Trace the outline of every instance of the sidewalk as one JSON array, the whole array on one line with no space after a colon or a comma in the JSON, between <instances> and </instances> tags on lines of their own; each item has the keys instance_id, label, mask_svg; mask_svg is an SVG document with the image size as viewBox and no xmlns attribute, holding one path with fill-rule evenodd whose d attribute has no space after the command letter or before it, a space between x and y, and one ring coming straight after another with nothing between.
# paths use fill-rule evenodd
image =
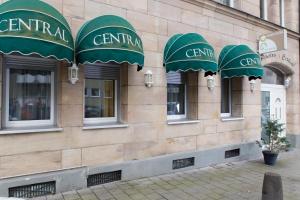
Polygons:
<instances>
[{"instance_id":1,"label":"sidewalk","mask_svg":"<svg viewBox=\"0 0 300 200\"><path fill-rule=\"evenodd\" d=\"M288 153L282 153L276 166L270 167L263 164L262 160L236 163L231 163L200 169L154 177L141 179L132 181L116 182L81 190L64 193L35 199L48 200L167 200L216 200L220 199L225 200L241 200L245 199L258 200L261 198L261 193L263 177L264 173L268 171L281 174L283 182L284 200L300 200L300 150L296 150Z\"/></svg>"}]
</instances>

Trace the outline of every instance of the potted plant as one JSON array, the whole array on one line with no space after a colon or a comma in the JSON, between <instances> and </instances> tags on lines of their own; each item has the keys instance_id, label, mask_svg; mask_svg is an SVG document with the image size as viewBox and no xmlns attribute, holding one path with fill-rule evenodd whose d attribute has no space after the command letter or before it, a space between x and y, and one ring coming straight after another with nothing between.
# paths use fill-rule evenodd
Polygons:
<instances>
[{"instance_id":1,"label":"potted plant","mask_svg":"<svg viewBox=\"0 0 300 200\"><path fill-rule=\"evenodd\" d=\"M268 120L263 126L265 132L267 136L267 140L262 139L262 142L257 141L258 145L263 149L262 151L264 158L265 164L270 165L275 165L279 152L286 151L288 151L290 144L286 137L282 137L281 134L283 132L284 128L284 124L278 122L278 120Z\"/></svg>"}]
</instances>

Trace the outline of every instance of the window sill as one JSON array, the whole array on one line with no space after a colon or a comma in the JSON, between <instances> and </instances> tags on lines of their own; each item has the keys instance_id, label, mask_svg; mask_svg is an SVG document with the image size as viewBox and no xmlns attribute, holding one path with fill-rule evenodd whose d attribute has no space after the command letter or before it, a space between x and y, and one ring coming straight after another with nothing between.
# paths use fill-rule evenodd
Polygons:
<instances>
[{"instance_id":1,"label":"window sill","mask_svg":"<svg viewBox=\"0 0 300 200\"><path fill-rule=\"evenodd\" d=\"M221 117L221 121L225 122L230 121L239 121L244 120L244 117Z\"/></svg>"},{"instance_id":2,"label":"window sill","mask_svg":"<svg viewBox=\"0 0 300 200\"><path fill-rule=\"evenodd\" d=\"M170 125L174 125L185 124L189 124L198 123L201 121L199 120L190 120L185 119L181 120L171 120L167 121L167 124Z\"/></svg>"},{"instance_id":3,"label":"window sill","mask_svg":"<svg viewBox=\"0 0 300 200\"><path fill-rule=\"evenodd\" d=\"M29 128L13 128L1 129L0 131L0 135L18 134L31 133L35 133L52 132L62 132L63 130L63 128L53 127L37 127L35 128L31 127Z\"/></svg>"},{"instance_id":4,"label":"window sill","mask_svg":"<svg viewBox=\"0 0 300 200\"><path fill-rule=\"evenodd\" d=\"M103 124L94 124L86 125L81 129L86 130L104 129L119 128L126 128L130 125L127 124L117 123L107 123Z\"/></svg>"}]
</instances>

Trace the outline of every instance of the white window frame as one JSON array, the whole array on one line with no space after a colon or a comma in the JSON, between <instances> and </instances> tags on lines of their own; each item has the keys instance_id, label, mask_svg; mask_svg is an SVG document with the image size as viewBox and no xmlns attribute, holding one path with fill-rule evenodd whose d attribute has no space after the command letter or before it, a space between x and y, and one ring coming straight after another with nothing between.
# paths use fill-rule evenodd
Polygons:
<instances>
[{"instance_id":1,"label":"white window frame","mask_svg":"<svg viewBox=\"0 0 300 200\"><path fill-rule=\"evenodd\" d=\"M283 27L285 27L285 1L283 0L278 0L280 1L279 5L280 3L280 25Z\"/></svg>"},{"instance_id":2,"label":"white window frame","mask_svg":"<svg viewBox=\"0 0 300 200\"><path fill-rule=\"evenodd\" d=\"M228 98L229 108L229 113L222 113L222 108L221 109L221 118L227 118L232 116L232 82L230 78L229 81L229 85L228 83L229 90L228 88L229 92L228 96L229 100ZM223 101L222 100L221 98L221 102ZM222 105L222 103L221 103L221 107ZM222 98L222 94L221 97Z\"/></svg>"},{"instance_id":3,"label":"white window frame","mask_svg":"<svg viewBox=\"0 0 300 200\"><path fill-rule=\"evenodd\" d=\"M234 0L229 0L229 7L234 8Z\"/></svg>"},{"instance_id":4,"label":"white window frame","mask_svg":"<svg viewBox=\"0 0 300 200\"><path fill-rule=\"evenodd\" d=\"M54 119L55 107L54 109L55 103L55 97L54 99L55 94L54 90L55 84L55 75L54 71L51 71L51 102L50 115L50 119L48 120L30 120L10 121L9 118L9 91L10 73L10 69L15 68L13 67L6 67L6 75L5 94L5 127L9 128L26 127L31 126L29 127L36 126L45 126L54 125ZM29 69L30 71L30 68L26 67L23 69Z\"/></svg>"},{"instance_id":5,"label":"white window frame","mask_svg":"<svg viewBox=\"0 0 300 200\"><path fill-rule=\"evenodd\" d=\"M115 110L114 115L116 116L112 117L108 117L90 118L85 118L85 98L86 96L84 95L83 112L84 120L84 124L89 125L105 123L110 123L119 121L118 120L118 98L119 100L118 91L118 80L114 80L114 87L115 93L114 112ZM86 79L84 79L84 90L85 88L85 83ZM103 80L101 79L96 79L99 80Z\"/></svg>"},{"instance_id":6,"label":"white window frame","mask_svg":"<svg viewBox=\"0 0 300 200\"><path fill-rule=\"evenodd\" d=\"M261 18L265 20L268 20L268 12L267 1L269 0L261 0L261 9L260 9L262 13L261 14Z\"/></svg>"},{"instance_id":7,"label":"white window frame","mask_svg":"<svg viewBox=\"0 0 300 200\"><path fill-rule=\"evenodd\" d=\"M185 95L184 100L184 106L185 110L183 111L185 111L183 115L167 115L167 120L169 121L176 120L187 119L187 85L185 81L184 86L185 91L184 94L185 92L184 97Z\"/></svg>"}]
</instances>

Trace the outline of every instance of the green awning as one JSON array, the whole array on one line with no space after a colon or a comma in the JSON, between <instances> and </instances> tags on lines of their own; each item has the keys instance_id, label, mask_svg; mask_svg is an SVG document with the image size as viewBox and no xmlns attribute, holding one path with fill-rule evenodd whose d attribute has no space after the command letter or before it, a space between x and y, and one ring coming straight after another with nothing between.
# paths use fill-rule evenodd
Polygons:
<instances>
[{"instance_id":1,"label":"green awning","mask_svg":"<svg viewBox=\"0 0 300 200\"><path fill-rule=\"evenodd\" d=\"M229 45L224 47L220 54L219 59L219 72L221 73L221 77L224 78L240 77L245 76L257 78L261 78L263 75L263 69L261 64L261 60L259 55L253 51L246 45Z\"/></svg>"},{"instance_id":2,"label":"green awning","mask_svg":"<svg viewBox=\"0 0 300 200\"><path fill-rule=\"evenodd\" d=\"M110 62L135 64L138 65L138 70L142 69L144 62L143 44L140 38L131 24L124 19L120 17L111 15L106 15L95 18L89 21L82 26L77 35L76 42L76 62L79 64L92 64L98 62L106 63Z\"/></svg>"},{"instance_id":3,"label":"green awning","mask_svg":"<svg viewBox=\"0 0 300 200\"><path fill-rule=\"evenodd\" d=\"M44 57L54 58L58 60L65 60L70 63L74 61L74 43L69 25L65 19L56 9L40 0L10 0L0 5L0 53L7 54L18 53L24 55L30 55L35 54Z\"/></svg>"},{"instance_id":4,"label":"green awning","mask_svg":"<svg viewBox=\"0 0 300 200\"><path fill-rule=\"evenodd\" d=\"M189 33L185 34L177 34L170 38L165 47L164 52L164 64L167 72L172 71L190 71L188 70L196 71L203 70L206 72L216 73L218 68L213 47L200 35L196 33Z\"/></svg>"}]
</instances>

